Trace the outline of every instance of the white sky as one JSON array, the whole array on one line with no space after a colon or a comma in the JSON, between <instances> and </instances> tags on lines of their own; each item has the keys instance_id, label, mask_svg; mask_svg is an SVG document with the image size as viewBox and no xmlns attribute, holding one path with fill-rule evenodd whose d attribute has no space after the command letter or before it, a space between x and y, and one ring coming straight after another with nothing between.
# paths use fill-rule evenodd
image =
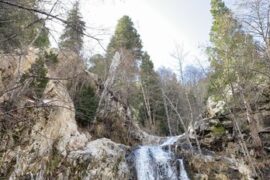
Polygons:
<instances>
[{"instance_id":1,"label":"white sky","mask_svg":"<svg viewBox=\"0 0 270 180\"><path fill-rule=\"evenodd\" d=\"M204 54L204 50L208 43L209 36L212 20L210 12L210 0L121 0L81 0L81 11L83 16L83 20L86 21L88 27L101 28L106 29L105 34L107 35L98 35L100 32L91 28L87 28L87 33L97 35L98 37L103 39L102 43L104 47L106 47L114 30L118 20L124 15L130 16L133 21L138 32L141 36L144 48L150 55L155 65L156 69L161 66L169 67L173 69L177 66L175 61L170 54L174 52L174 47L176 43L182 45L188 54L185 64L196 64L195 57L198 57L204 64L208 61ZM102 52L100 47L94 42L88 38L86 38L86 49L87 53ZM50 26L54 28L56 32L53 33L56 39L57 39L63 28L58 24L51 24ZM71 1L67 0L65 5L70 7Z\"/></svg>"}]
</instances>

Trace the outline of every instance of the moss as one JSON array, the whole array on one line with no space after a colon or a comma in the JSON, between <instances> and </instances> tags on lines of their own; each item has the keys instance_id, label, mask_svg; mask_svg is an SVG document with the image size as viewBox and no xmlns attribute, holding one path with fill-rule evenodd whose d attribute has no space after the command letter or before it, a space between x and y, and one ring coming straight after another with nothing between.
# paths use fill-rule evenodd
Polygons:
<instances>
[{"instance_id":1,"label":"moss","mask_svg":"<svg viewBox=\"0 0 270 180\"><path fill-rule=\"evenodd\" d=\"M80 180L78 179L82 179L82 177L86 177L87 175L87 171L89 163L90 165L90 160L82 161L84 162L79 162L79 160L77 160L76 166L73 165L69 163L65 164L66 167L70 167L70 174L69 178L72 179L70 178L75 179L73 178Z\"/></svg>"},{"instance_id":2,"label":"moss","mask_svg":"<svg viewBox=\"0 0 270 180\"><path fill-rule=\"evenodd\" d=\"M46 174L49 175L53 175L54 173L57 169L61 163L62 162L62 158L61 155L57 154L53 154L47 163L46 170Z\"/></svg>"},{"instance_id":3,"label":"moss","mask_svg":"<svg viewBox=\"0 0 270 180\"><path fill-rule=\"evenodd\" d=\"M213 127L212 132L214 136L220 136L224 135L226 131L224 127L220 124L217 124L217 125Z\"/></svg>"},{"instance_id":4,"label":"moss","mask_svg":"<svg viewBox=\"0 0 270 180\"><path fill-rule=\"evenodd\" d=\"M58 149L57 151L56 146L59 141L59 139L55 140L52 146L52 150L49 160L47 161L46 170L46 174L49 175L53 175L55 173L62 163L62 160L63 158L61 154L59 154Z\"/></svg>"},{"instance_id":5,"label":"moss","mask_svg":"<svg viewBox=\"0 0 270 180\"><path fill-rule=\"evenodd\" d=\"M119 170L120 163L123 161L124 157L122 156L120 156L116 161L114 168L113 166L113 171L115 174L116 176L117 174L117 173Z\"/></svg>"}]
</instances>

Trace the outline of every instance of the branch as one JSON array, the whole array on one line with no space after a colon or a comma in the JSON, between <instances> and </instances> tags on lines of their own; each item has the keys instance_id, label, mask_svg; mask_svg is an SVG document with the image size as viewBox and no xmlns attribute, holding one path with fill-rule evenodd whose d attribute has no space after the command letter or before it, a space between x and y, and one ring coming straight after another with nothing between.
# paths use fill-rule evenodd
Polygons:
<instances>
[{"instance_id":1,"label":"branch","mask_svg":"<svg viewBox=\"0 0 270 180\"><path fill-rule=\"evenodd\" d=\"M64 23L67 23L67 21L63 19L49 13L42 11L36 9L23 6L19 4L14 3L1 0L0 1L0 3L4 4L18 8L26 10L32 12L34 12L45 15L49 17L51 17L60 21Z\"/></svg>"},{"instance_id":2,"label":"branch","mask_svg":"<svg viewBox=\"0 0 270 180\"><path fill-rule=\"evenodd\" d=\"M26 7L22 5L10 2L4 1L5 0L0 0L0 4L3 4L14 7L28 11L33 12L40 14L45 15L48 17L46 18L50 17L59 21L65 24L69 25L69 23L65 20L61 18L60 19L57 15L53 15L44 11L43 11L36 9L28 7ZM101 47L104 51L105 49L102 45L100 41L102 40L95 37L85 33L82 34L85 35L85 36L90 38L93 39L98 42L98 43ZM76 28L75 27L71 27L74 28L76 31Z\"/></svg>"}]
</instances>

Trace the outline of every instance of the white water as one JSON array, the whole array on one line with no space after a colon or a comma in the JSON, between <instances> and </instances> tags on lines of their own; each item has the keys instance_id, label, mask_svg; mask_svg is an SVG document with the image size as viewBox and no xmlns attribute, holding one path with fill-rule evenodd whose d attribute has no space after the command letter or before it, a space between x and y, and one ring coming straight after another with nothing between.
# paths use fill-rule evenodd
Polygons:
<instances>
[{"instance_id":1,"label":"white water","mask_svg":"<svg viewBox=\"0 0 270 180\"><path fill-rule=\"evenodd\" d=\"M161 146L168 146L172 145L176 143L178 139L184 136L184 134L178 136L174 136L168 137L166 141L161 144Z\"/></svg>"},{"instance_id":2,"label":"white water","mask_svg":"<svg viewBox=\"0 0 270 180\"><path fill-rule=\"evenodd\" d=\"M142 146L138 148L138 149L134 151L135 161L135 166L137 177L138 180L189 180L187 173L185 169L184 164L182 159L177 159L179 160L174 159L174 155L170 150L166 151L161 147L173 145L182 135L180 136L176 136L167 138L167 140L160 145L154 146ZM179 171L178 173L177 169L177 162L178 163Z\"/></svg>"},{"instance_id":3,"label":"white water","mask_svg":"<svg viewBox=\"0 0 270 180\"><path fill-rule=\"evenodd\" d=\"M183 159L178 159L178 161L180 164L180 174L179 179L182 180L189 180L187 173L184 166Z\"/></svg>"}]
</instances>

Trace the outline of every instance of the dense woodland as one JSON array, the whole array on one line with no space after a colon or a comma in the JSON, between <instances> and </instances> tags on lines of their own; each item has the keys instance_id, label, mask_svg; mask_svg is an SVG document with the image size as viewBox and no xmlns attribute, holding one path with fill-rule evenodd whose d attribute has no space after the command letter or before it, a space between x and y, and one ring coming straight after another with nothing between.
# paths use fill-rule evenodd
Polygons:
<instances>
[{"instance_id":1,"label":"dense woodland","mask_svg":"<svg viewBox=\"0 0 270 180\"><path fill-rule=\"evenodd\" d=\"M17 80L17 85L28 84L28 89L21 94L36 99L42 98L42 94L49 80L46 76L46 66L54 66L58 61L58 53L67 51L75 53L84 65L86 70L97 75L100 83L104 86L111 77L112 61L116 53L119 53L121 61L115 70L113 76L113 82L108 88L119 100L131 109L132 116L142 129L149 133L162 136L177 135L186 132L198 121L207 117L207 104L210 100L225 102L224 111L233 115L233 130L246 151L245 155L249 158L249 148L253 149L258 156L264 156L267 150L261 139L258 125L259 119L254 112L258 111L262 95L269 97L269 90L270 66L270 2L266 0L250 0L237 2L237 13L228 8L222 0L211 0L211 12L213 19L212 27L209 36L210 42L205 51L208 57L210 66L206 68L199 59L194 59L195 65L184 66L186 53L184 48L178 45L172 50L175 61L178 65L178 72L167 68L161 68L155 70L152 58L143 47L143 43L130 17L124 16L119 19L113 35L103 54L99 53L87 58L83 54L84 38L90 38L99 44L100 40L90 35L81 14L79 1L74 3L72 9L66 12L66 19L51 13L54 7L62 1L56 1L50 12L41 8L45 4L50 2L35 0L0 0L0 53L22 55L30 48L39 48L39 57L32 66L28 73L21 74L21 78ZM69 92L73 99L76 111L76 119L81 128L91 129L92 124L98 120L96 114L101 103L100 98L92 87L81 78L71 78L69 85ZM53 20L63 24L65 28L58 43L58 48L51 49L49 37L52 35L46 23ZM11 111L16 108L16 95L12 100L0 104L2 111ZM0 89L1 95L13 90L11 89ZM245 118L239 118L238 112L245 112ZM253 145L246 148L246 139ZM221 126L218 130L221 136L224 132ZM243 136L243 132L247 133L247 137ZM2 72L0 66L0 77ZM247 124L244 128L243 123Z\"/></svg>"}]
</instances>

